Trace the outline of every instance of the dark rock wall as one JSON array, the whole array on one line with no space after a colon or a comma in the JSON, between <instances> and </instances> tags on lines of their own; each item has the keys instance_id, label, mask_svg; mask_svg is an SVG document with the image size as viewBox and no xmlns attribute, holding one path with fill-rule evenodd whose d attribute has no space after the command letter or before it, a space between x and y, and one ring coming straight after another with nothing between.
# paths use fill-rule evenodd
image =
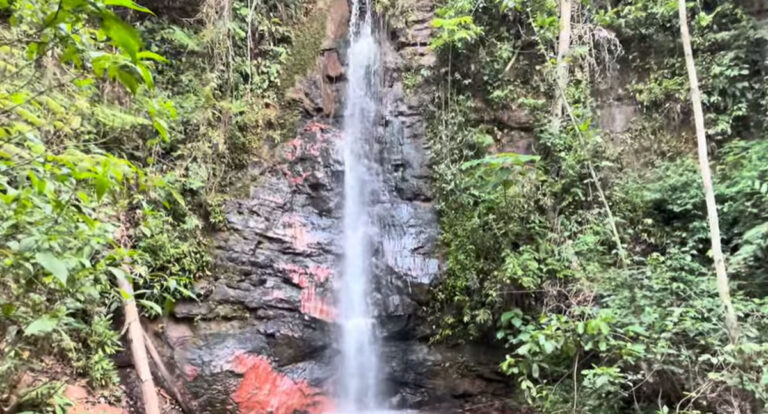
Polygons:
<instances>
[{"instance_id":1,"label":"dark rock wall","mask_svg":"<svg viewBox=\"0 0 768 414\"><path fill-rule=\"evenodd\" d=\"M306 121L295 139L278 148L273 166L254 166L249 195L225 205L229 229L215 236L215 271L212 279L200 285L201 301L177 304L172 318L157 326L155 340L163 348L189 401L199 413L322 413L330 409L336 351L334 341L334 289L339 280L343 170L339 110L344 89L344 50L349 9L346 0L319 2L317 12L327 13L327 38L323 41L316 68L298 82L288 95L304 109ZM422 315L429 299L429 287L439 273L436 249L439 223L432 203L422 107L418 92L405 93L402 79L407 71L436 62L428 47L434 4L429 0L413 0L404 30L390 31L382 27L382 78L380 123L373 136L382 181L370 211L380 230L374 239L373 299L382 336L381 348L387 401L394 408L442 407L445 411L460 406L464 401L508 392L495 368L501 357L484 348L445 349L427 345L431 332Z\"/></svg>"}]
</instances>

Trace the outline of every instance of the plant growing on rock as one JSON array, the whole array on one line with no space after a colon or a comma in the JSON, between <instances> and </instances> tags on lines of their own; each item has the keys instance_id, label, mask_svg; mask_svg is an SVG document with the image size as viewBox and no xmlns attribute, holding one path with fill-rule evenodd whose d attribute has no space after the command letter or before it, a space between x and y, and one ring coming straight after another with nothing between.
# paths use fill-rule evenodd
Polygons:
<instances>
[{"instance_id":1,"label":"plant growing on rock","mask_svg":"<svg viewBox=\"0 0 768 414\"><path fill-rule=\"evenodd\" d=\"M223 65L234 76L223 84L206 70L210 43L199 25L179 24L159 6L156 16L147 8L132 1L0 0L0 179L0 263L4 275L0 283L0 404L26 409L52 409L55 398L23 398L43 391L15 387L23 372L44 379L62 373L85 376L93 387L111 388L118 381L112 357L120 348L121 301L135 300L144 316L159 316L171 310L176 299L194 297L193 281L208 274L207 227L222 224L219 192L251 157L263 153L261 132L277 123L272 104L279 92L279 74L292 33L287 23L302 16L303 1L247 3L233 2L234 17L226 25L230 36L242 36L244 28L251 27L249 49L236 47L231 65ZM120 282L132 282L135 292L115 287Z\"/></svg>"},{"instance_id":2,"label":"plant growing on rock","mask_svg":"<svg viewBox=\"0 0 768 414\"><path fill-rule=\"evenodd\" d=\"M714 154L715 193L722 213L724 249L732 264L735 310L749 334L742 344L730 344L722 324L722 306L708 268L709 239L697 168L678 142L687 139L673 125L675 117L658 118L686 94L660 94L654 104L644 98L658 90L651 87L629 88L646 109L655 134L669 134L671 141L643 163L626 162L612 154L636 151L631 145L656 139L630 129L631 143L617 142L598 128L600 96L593 95L596 76L611 76L611 71L597 71L594 62L611 62L647 72L647 79L629 81L649 86L658 78L672 81L659 87L668 92L687 90L682 56L675 39L679 32L676 9L657 1L618 3L609 10L590 3L573 4L572 31L615 32L610 48L595 47L588 36L572 35L567 50L558 55L559 7L555 2L478 2L467 5L448 1L443 5L459 12L467 10L483 35L473 39L471 47L453 45L452 56L474 64L438 73L430 133L443 235L441 241L446 266L441 284L434 289L437 303L432 312L440 340L469 340L489 337L497 322L497 337L510 353L500 367L518 381L522 398L545 412L754 412L766 404L764 368L766 333L762 270L745 263L761 263L763 219L745 211L762 204L762 168L753 163L765 140L735 141L765 119L759 111L742 112L738 103L723 112L716 102L740 100L747 107L758 108L762 93L740 94L741 84L764 85L761 68L750 63L757 55L746 53L748 42L762 43L761 36L751 36L754 20L732 4L708 5L694 11L693 46L704 62L719 62L717 70L710 64L701 64L705 112L721 114L708 117L705 123L724 145ZM512 136L533 140L530 151L540 159L511 176L499 175L491 163ZM533 126L498 123L499 116L473 117L474 106L491 101L490 110L503 111L511 107L525 108L534 120ZM560 110L560 128L552 128L553 105L571 106ZM744 40L725 47L713 39L725 39L738 33ZM740 84L729 92L718 90L719 82ZM616 50L625 50L628 60L616 59ZM712 22L719 19L740 23L729 26ZM567 66L566 83L557 73Z\"/></svg>"}]
</instances>

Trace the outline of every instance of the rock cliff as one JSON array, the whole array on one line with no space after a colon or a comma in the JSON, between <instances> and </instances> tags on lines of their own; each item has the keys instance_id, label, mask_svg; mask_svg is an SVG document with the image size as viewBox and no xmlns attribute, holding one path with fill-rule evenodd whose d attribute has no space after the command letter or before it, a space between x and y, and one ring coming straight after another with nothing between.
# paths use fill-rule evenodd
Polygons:
<instances>
[{"instance_id":1,"label":"rock cliff","mask_svg":"<svg viewBox=\"0 0 768 414\"><path fill-rule=\"evenodd\" d=\"M349 10L346 0L319 2L316 12L326 13L326 37L317 53L317 64L287 95L304 111L303 121L296 138L277 147L274 164L253 166L248 194L226 203L227 230L215 235L215 271L212 279L200 285L201 300L176 305L173 316L159 325L155 337L181 379L179 384L198 413L323 413L332 407L335 365L334 284L339 280L343 170L339 110L344 89L344 57ZM434 6L429 0L415 0L409 5L404 27L393 31L381 24L382 64L381 112L377 129L372 132L377 156L375 168L380 168L383 181L374 198L371 214L381 230L374 239L373 299L381 332L386 396L391 408L458 408L466 401L505 393L504 383L494 370L501 357L485 349L445 348L428 345L432 333L422 316L429 300L429 287L439 274L437 251L438 223L432 200L422 106L418 91L405 91L404 74L433 64L435 59L428 47Z\"/></svg>"}]
</instances>

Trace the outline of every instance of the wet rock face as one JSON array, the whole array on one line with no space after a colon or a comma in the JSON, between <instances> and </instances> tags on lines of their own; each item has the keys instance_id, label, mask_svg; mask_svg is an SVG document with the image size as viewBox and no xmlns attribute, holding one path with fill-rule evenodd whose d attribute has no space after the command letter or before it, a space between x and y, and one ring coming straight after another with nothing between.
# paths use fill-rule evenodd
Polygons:
<instances>
[{"instance_id":1,"label":"wet rock face","mask_svg":"<svg viewBox=\"0 0 768 414\"><path fill-rule=\"evenodd\" d=\"M181 303L176 306L173 319L164 324L163 342L168 345L175 368L184 377L183 386L199 413L261 413L326 412L330 405L327 387L333 372L333 285L339 255L339 201L343 167L340 157L340 134L334 127L309 121L296 139L283 145L280 152L281 162L266 171L252 187L249 198L231 201L226 207L229 230L216 236L214 251L216 279L201 289L207 293L200 302Z\"/></svg>"},{"instance_id":2,"label":"wet rock face","mask_svg":"<svg viewBox=\"0 0 768 414\"><path fill-rule=\"evenodd\" d=\"M215 236L213 252L216 264L213 277L198 289L203 292L201 301L177 304L172 318L159 327L158 341L179 377L181 387L197 413L326 413L332 406L330 399L336 368L334 286L339 280L344 169L340 127L342 120L334 117L343 95L345 58L339 33L345 33L348 15L345 0L332 0L329 20L344 25L344 30L328 28L329 37L318 52L318 68L297 84L292 93L305 111L306 121L295 139L280 146L273 165L256 170L249 194L225 205L229 229ZM380 328L385 397L391 408L421 408L439 405L443 411L475 396L508 392L493 372L501 357L475 348L465 356L460 350L428 346L431 333L423 314L429 300L429 288L440 271L436 251L438 222L433 203L424 130L423 105L418 94L405 94L402 80L406 72L435 61L427 46L434 6L430 0L414 0L412 15L407 20L409 28L398 33L381 33L383 56L380 123L372 134L381 181L371 200L371 215L379 230L373 241L373 302Z\"/></svg>"}]
</instances>

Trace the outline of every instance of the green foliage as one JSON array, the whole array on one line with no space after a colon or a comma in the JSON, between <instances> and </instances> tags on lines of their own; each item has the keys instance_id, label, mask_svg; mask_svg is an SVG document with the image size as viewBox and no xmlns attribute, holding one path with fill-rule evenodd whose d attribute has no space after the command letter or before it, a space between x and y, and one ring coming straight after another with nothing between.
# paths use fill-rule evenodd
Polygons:
<instances>
[{"instance_id":1,"label":"green foliage","mask_svg":"<svg viewBox=\"0 0 768 414\"><path fill-rule=\"evenodd\" d=\"M675 246L694 252L704 259L709 250L709 236L697 164L690 157L660 165L661 166L646 175L625 180L619 184L616 197L620 207L627 210L627 235L633 238L634 243L646 249L660 250ZM745 284L751 296L762 296L768 293L768 276L765 272L765 254L763 236L768 218L765 211L766 194L763 188L764 177L768 174L767 142L761 141L736 141L728 144L718 152L720 161L715 170L718 181L716 193L723 233L724 251L730 252L729 267L732 280Z\"/></svg>"},{"instance_id":2,"label":"green foliage","mask_svg":"<svg viewBox=\"0 0 768 414\"><path fill-rule=\"evenodd\" d=\"M431 39L430 46L435 49L439 49L450 45L458 47L465 46L482 34L480 28L474 24L472 17L467 15L455 17L449 17L447 13L441 13L438 10L438 15L445 15L447 18L437 18L433 20L433 27L437 29L438 34Z\"/></svg>"},{"instance_id":3,"label":"green foliage","mask_svg":"<svg viewBox=\"0 0 768 414\"><path fill-rule=\"evenodd\" d=\"M676 122L689 119L688 84L681 52L676 2L650 0L619 3L609 10L597 4L580 3L575 12L568 89L564 91L570 110L556 127L552 125L553 78L558 27L557 2L443 2L443 16L470 16L482 36L438 47L439 65L432 82L435 95L428 132L439 206L444 274L434 293L433 321L439 330L435 339L463 341L490 338L492 331L510 353L500 367L519 383L520 397L543 412L617 413L622 412L754 412L768 405L766 298L766 194L766 139L737 140L755 136L764 122L764 40L753 19L732 3L705 3L693 12L694 51L702 80L709 132L720 144L714 152L715 188L734 299L744 333L744 341L730 345L724 329L721 304L714 283L705 205L694 150ZM628 54L630 91L646 111L624 135L609 135L596 126L594 86L610 75L622 49ZM510 138L523 134L533 140L533 154L522 156L505 152ZM502 122L505 114L524 108L534 121L531 130ZM608 220L608 207L616 221L625 259L621 258ZM472 62L453 66L450 61Z\"/></svg>"},{"instance_id":4,"label":"green foliage","mask_svg":"<svg viewBox=\"0 0 768 414\"><path fill-rule=\"evenodd\" d=\"M646 395L662 395L666 404L673 405L684 398L683 391L703 387L748 388L760 398L764 398L766 387L760 383L763 363L732 365L746 349L756 361L765 359L765 346L759 342L766 334L764 310L765 301L737 298L743 323L748 327L750 339L744 347L723 347L727 340L720 322L722 311L710 272L688 254L672 250L665 256L654 253L642 262L635 263L638 270L607 272L592 287L601 297L595 308L575 308L565 315L543 313L536 322L519 318L503 318L499 336L506 338L515 352L501 366L508 372L517 375L531 402L551 412L568 397L574 385L571 376L578 375L580 394L577 401L581 410L588 412L620 413L624 408L623 398L633 397L637 401L643 401ZM702 395L701 399L714 405L719 397L715 392ZM553 387L547 384L563 377L563 382ZM708 372L706 376L688 375L695 371ZM644 409L649 411L655 402L651 400ZM575 374L573 362L580 365Z\"/></svg>"},{"instance_id":5,"label":"green foliage","mask_svg":"<svg viewBox=\"0 0 768 414\"><path fill-rule=\"evenodd\" d=\"M223 15L206 5L203 24L169 24L173 16L153 16L151 11L130 0L14 0L0 3L0 163L0 264L3 273L0 289L0 403L5 404L24 390L13 389L24 371L48 380L47 363L54 359L72 374L83 375L95 388L110 388L118 381L112 356L122 347L112 315L120 310L121 294L114 286L115 277L129 277L133 281L136 299L146 316L158 316L170 310L178 298L194 298L193 281L207 275L210 264L206 229L225 227L220 192L240 169L265 152L264 145L282 139L284 126L277 103L284 90L281 84L284 65L297 62L287 50L294 40L292 24L304 20L304 1L234 2ZM64 410L67 405L46 390L23 404L28 410ZM139 23L126 22L121 17L141 15ZM223 41L233 48L220 49Z\"/></svg>"},{"instance_id":6,"label":"green foliage","mask_svg":"<svg viewBox=\"0 0 768 414\"><path fill-rule=\"evenodd\" d=\"M714 139L744 138L753 136L763 125L764 104L766 97L763 85L766 67L759 51L764 49L768 40L755 20L732 2L714 2L689 7L693 48L702 94L708 135ZM631 87L636 100L648 109L674 120L690 116L687 75L677 39L679 33L677 7L674 1L647 0L622 4L603 15L603 23L618 30L621 37L632 43L633 52L628 56L635 71L648 75L638 77Z\"/></svg>"},{"instance_id":7,"label":"green foliage","mask_svg":"<svg viewBox=\"0 0 768 414\"><path fill-rule=\"evenodd\" d=\"M37 386L30 387L21 391L18 403L19 412L23 414L31 414L39 411L34 411L38 407L48 407L42 412L56 414L64 414L75 404L63 395L67 385L58 381L53 381Z\"/></svg>"},{"instance_id":8,"label":"green foliage","mask_svg":"<svg viewBox=\"0 0 768 414\"><path fill-rule=\"evenodd\" d=\"M375 2L375 10L379 17L384 18L390 28L401 30L406 28L409 20L414 14L416 11L416 4L409 0L379 0Z\"/></svg>"},{"instance_id":9,"label":"green foliage","mask_svg":"<svg viewBox=\"0 0 768 414\"><path fill-rule=\"evenodd\" d=\"M147 290L147 296L152 302L162 304L168 309L178 297L193 297L192 284L198 277L205 276L210 265L210 256L200 235L201 225L192 215L187 216L185 222L179 224L173 219L161 211L154 211L150 206L142 210L142 222L137 227L136 231L143 236L137 246L139 254L136 258L137 272L142 278L142 287ZM158 307L153 307L150 313L158 316L164 312Z\"/></svg>"}]
</instances>

